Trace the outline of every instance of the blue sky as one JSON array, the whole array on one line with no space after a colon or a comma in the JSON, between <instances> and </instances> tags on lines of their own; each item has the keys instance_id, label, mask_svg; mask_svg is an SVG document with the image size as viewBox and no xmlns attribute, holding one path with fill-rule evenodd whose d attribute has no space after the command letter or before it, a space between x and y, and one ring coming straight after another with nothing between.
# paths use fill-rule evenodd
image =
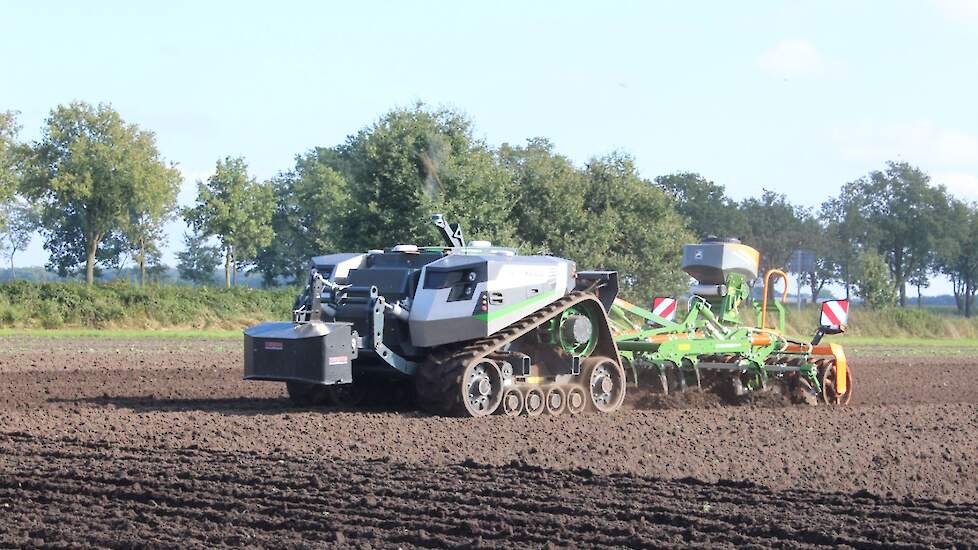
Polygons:
<instances>
[{"instance_id":1,"label":"blue sky","mask_svg":"<svg viewBox=\"0 0 978 550\"><path fill-rule=\"evenodd\" d=\"M181 202L193 201L196 180L207 176L220 156L244 155L256 176L264 179L289 168L295 155L312 147L335 145L391 108L420 101L459 108L474 120L478 135L494 145L543 135L577 163L617 149L633 154L644 176L694 170L723 185L737 199L774 188L801 204L816 205L848 182L894 158L917 164L962 198L978 200L978 0L924 0L863 2L496 2L479 4L459 2L165 2L0 2L1 110L20 110L24 138L35 139L50 108L75 99L110 103L128 120L155 132L162 155L178 164L185 177ZM37 238L19 264L42 264L46 256ZM169 230L168 262L179 247L182 228L176 223Z\"/></svg>"}]
</instances>

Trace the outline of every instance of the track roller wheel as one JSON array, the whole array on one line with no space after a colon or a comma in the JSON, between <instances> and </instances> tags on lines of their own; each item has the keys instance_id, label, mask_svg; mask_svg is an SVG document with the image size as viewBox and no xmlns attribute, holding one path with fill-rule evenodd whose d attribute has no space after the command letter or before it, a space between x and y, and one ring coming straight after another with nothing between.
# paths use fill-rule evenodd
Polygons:
<instances>
[{"instance_id":1,"label":"track roller wheel","mask_svg":"<svg viewBox=\"0 0 978 550\"><path fill-rule=\"evenodd\" d=\"M480 417L492 414L499 405L502 399L502 377L500 369L494 361L485 359L470 364L463 370L459 386L462 408L460 412L462 416Z\"/></svg>"},{"instance_id":2,"label":"track roller wheel","mask_svg":"<svg viewBox=\"0 0 978 550\"><path fill-rule=\"evenodd\" d=\"M567 410L570 414L575 415L582 413L587 409L588 399L584 389L578 386L574 386L569 389L567 393Z\"/></svg>"},{"instance_id":3,"label":"track roller wheel","mask_svg":"<svg viewBox=\"0 0 978 550\"><path fill-rule=\"evenodd\" d=\"M590 407L602 413L609 413L619 409L625 397L625 374L621 365L608 357L600 356L588 357L582 364L582 380L588 389Z\"/></svg>"},{"instance_id":4,"label":"track roller wheel","mask_svg":"<svg viewBox=\"0 0 978 550\"><path fill-rule=\"evenodd\" d=\"M294 405L302 407L326 405L328 401L327 388L326 386L304 382L294 381L286 381L287 392L290 400Z\"/></svg>"},{"instance_id":5,"label":"track roller wheel","mask_svg":"<svg viewBox=\"0 0 978 550\"><path fill-rule=\"evenodd\" d=\"M833 405L847 405L851 399L853 391L852 380L852 367L846 368L846 393L839 395L836 390L836 366L834 361L829 361L824 368L820 369L820 382L822 386L822 392L821 397L825 403Z\"/></svg>"},{"instance_id":6,"label":"track roller wheel","mask_svg":"<svg viewBox=\"0 0 978 550\"><path fill-rule=\"evenodd\" d=\"M523 412L524 406L524 397L523 393L519 388L511 386L503 391L501 403L496 412L503 415L513 417L518 416Z\"/></svg>"},{"instance_id":7,"label":"track roller wheel","mask_svg":"<svg viewBox=\"0 0 978 550\"><path fill-rule=\"evenodd\" d=\"M565 390L559 386L552 386L546 390L546 409L549 414L555 416L559 415L566 410L567 400L567 395Z\"/></svg>"},{"instance_id":8,"label":"track roller wheel","mask_svg":"<svg viewBox=\"0 0 978 550\"><path fill-rule=\"evenodd\" d=\"M545 396L542 390L538 387L532 387L525 392L524 405L524 410L528 416L539 416L546 408Z\"/></svg>"}]
</instances>

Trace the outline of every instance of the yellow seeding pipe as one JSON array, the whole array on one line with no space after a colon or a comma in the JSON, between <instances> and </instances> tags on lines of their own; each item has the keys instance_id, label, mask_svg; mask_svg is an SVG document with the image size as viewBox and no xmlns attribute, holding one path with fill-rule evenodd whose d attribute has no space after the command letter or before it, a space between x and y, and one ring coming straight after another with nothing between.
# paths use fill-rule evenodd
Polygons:
<instances>
[{"instance_id":1,"label":"yellow seeding pipe","mask_svg":"<svg viewBox=\"0 0 978 550\"><path fill-rule=\"evenodd\" d=\"M765 274L764 285L764 295L762 304L760 328L763 329L767 328L766 325L766 317L769 291L768 290L771 276L776 275L780 276L784 282L784 289L782 294L781 303L785 302L788 292L788 277L783 271L776 269L771 269Z\"/></svg>"}]
</instances>

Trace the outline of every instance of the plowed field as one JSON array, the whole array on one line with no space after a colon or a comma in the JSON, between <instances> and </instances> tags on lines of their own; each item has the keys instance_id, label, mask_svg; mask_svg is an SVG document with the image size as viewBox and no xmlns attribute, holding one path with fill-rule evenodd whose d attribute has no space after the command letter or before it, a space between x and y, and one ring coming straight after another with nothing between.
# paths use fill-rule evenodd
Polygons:
<instances>
[{"instance_id":1,"label":"plowed field","mask_svg":"<svg viewBox=\"0 0 978 550\"><path fill-rule=\"evenodd\" d=\"M147 339L133 340L35 337L0 339L0 545L206 546L225 545L298 546L639 546L738 546L969 547L978 537L978 358L966 354L896 356L850 353L857 387L850 407L716 406L711 400L694 398L663 409L629 409L610 416L555 417L470 420L436 418L409 411L347 411L291 408L280 384L240 381L241 345L235 341Z\"/></svg>"}]
</instances>

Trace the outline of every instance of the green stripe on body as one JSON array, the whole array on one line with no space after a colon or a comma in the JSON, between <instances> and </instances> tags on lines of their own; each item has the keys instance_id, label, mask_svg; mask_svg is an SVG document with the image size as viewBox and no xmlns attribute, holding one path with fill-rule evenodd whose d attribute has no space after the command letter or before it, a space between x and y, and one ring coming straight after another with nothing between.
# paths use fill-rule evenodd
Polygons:
<instances>
[{"instance_id":1,"label":"green stripe on body","mask_svg":"<svg viewBox=\"0 0 978 550\"><path fill-rule=\"evenodd\" d=\"M487 312L473 314L473 317L482 321L491 321L514 312L522 308L541 301L551 298L555 298L557 293L555 289L551 291L532 296L519 302L502 307L498 309Z\"/></svg>"}]
</instances>

